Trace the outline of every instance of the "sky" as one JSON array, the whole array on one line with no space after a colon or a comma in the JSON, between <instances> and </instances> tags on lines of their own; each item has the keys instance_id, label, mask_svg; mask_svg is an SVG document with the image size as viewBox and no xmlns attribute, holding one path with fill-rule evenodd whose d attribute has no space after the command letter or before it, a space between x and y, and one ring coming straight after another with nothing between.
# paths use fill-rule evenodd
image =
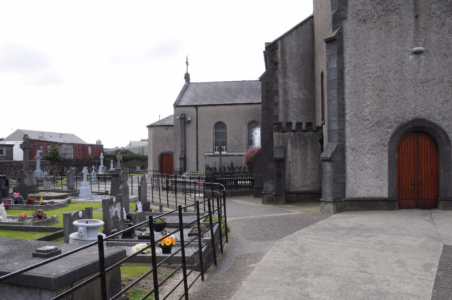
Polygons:
<instances>
[{"instance_id":1,"label":"sky","mask_svg":"<svg viewBox=\"0 0 452 300\"><path fill-rule=\"evenodd\" d=\"M147 139L148 134L146 126L173 113L173 105L184 83L185 61L188 54L191 82L202 82L242 80L256 80L264 71L263 53L265 42L271 42L313 13L312 0L243 1L154 1L61 1L24 1L0 1L0 137L6 137L17 129L37 130L68 133L73 133L89 143L95 143L99 138L106 148L127 146L130 141Z\"/></svg>"}]
</instances>

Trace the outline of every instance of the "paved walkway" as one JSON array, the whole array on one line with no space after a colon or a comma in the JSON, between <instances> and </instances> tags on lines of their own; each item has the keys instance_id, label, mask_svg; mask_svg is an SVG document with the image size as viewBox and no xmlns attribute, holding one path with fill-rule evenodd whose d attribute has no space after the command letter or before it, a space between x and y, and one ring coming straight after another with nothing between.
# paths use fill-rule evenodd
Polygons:
<instances>
[{"instance_id":1,"label":"paved walkway","mask_svg":"<svg viewBox=\"0 0 452 300\"><path fill-rule=\"evenodd\" d=\"M227 246L223 255L219 255L218 267L212 266L207 272L205 282L197 283L194 289L190 289L190 299L206 300L219 299L231 299L254 268L261 260L269 249L276 246L280 240L304 228L328 217L319 213L319 203L313 203L301 206L267 206L261 205L261 199L245 198L228 198L227 205L228 225L231 229L229 238L230 242ZM253 296L247 299L258 299Z\"/></svg>"},{"instance_id":2,"label":"paved walkway","mask_svg":"<svg viewBox=\"0 0 452 300\"><path fill-rule=\"evenodd\" d=\"M257 264L244 281L237 292L231 298L229 293L224 299L354 299L436 299L452 299L452 247L452 211L428 210L401 210L397 211L374 211L346 212L334 215L315 224L291 234L272 244L269 250ZM305 217L304 215L294 215L290 217L281 217L287 221L287 226ZM251 236L259 239L266 236L266 229L262 226L259 232L252 230Z\"/></svg>"}]
</instances>

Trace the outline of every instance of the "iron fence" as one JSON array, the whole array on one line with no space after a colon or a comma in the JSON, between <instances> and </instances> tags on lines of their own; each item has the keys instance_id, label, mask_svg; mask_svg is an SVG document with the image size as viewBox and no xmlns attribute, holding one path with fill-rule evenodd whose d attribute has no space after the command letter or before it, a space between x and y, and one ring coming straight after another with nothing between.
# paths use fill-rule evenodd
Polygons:
<instances>
[{"instance_id":1,"label":"iron fence","mask_svg":"<svg viewBox=\"0 0 452 300\"><path fill-rule=\"evenodd\" d=\"M0 277L0 282L10 279L16 276L66 257L93 246L98 246L99 264L99 268L98 273L58 295L52 300L62 299L70 295L84 286L97 279L100 279L100 285L102 300L113 299L117 299L132 288L142 280L152 273L153 277L153 287L142 299L146 299L153 294L155 300L165 299L175 291L183 283L183 295L178 299L189 299L188 294L189 290L199 278L204 282L204 273L212 264L217 265L217 258L220 253L222 254L225 243L228 243L228 233L226 207L226 195L224 187L220 187L220 192L214 195L201 202L197 200L195 203L185 206L179 205L177 209L159 215L155 217L151 215L148 220L135 225L104 238L100 234L97 241L67 252L20 270L12 272ZM126 232L145 225L149 227L150 236L148 246L110 266L106 268L105 263L104 242L115 238ZM115 295L109 298L107 296L107 291L106 274L139 254L144 254L147 249L151 250L152 260L152 268L138 278ZM172 232L156 240L154 234L154 219L176 213L179 215L179 228ZM156 257L156 247L166 236L170 236L180 231L180 243L181 247L176 251L158 263ZM210 229L210 239L204 238L202 230L198 230L197 237L189 241L184 241L184 230L196 224L199 229L201 228L201 221L209 217ZM167 261L179 253L181 253L181 264L175 268L176 269L159 282L158 273L158 269ZM178 281L172 289L164 296L160 295L160 289L168 280L172 276L182 269L182 279ZM186 224L183 223L183 211L192 206L196 212L196 220ZM198 251L187 257L186 252L186 247L192 243L197 243ZM188 271L187 261L196 255L199 255L199 262ZM200 271L189 285L188 278L198 267ZM203 248L207 246L212 250L209 253L203 254ZM207 261L207 256L211 256L212 262L208 265L203 265ZM214 230L218 225L218 240ZM214 222L214 217L218 217L218 221ZM207 205L207 210L200 211Z\"/></svg>"}]
</instances>

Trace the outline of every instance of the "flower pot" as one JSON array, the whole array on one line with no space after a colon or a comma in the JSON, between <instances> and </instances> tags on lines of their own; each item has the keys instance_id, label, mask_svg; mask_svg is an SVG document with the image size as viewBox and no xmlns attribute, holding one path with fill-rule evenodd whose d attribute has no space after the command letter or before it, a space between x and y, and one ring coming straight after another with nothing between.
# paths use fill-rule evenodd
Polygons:
<instances>
[{"instance_id":1,"label":"flower pot","mask_svg":"<svg viewBox=\"0 0 452 300\"><path fill-rule=\"evenodd\" d=\"M160 246L162 249L162 254L171 254L173 246L166 246L164 247Z\"/></svg>"},{"instance_id":2,"label":"flower pot","mask_svg":"<svg viewBox=\"0 0 452 300\"><path fill-rule=\"evenodd\" d=\"M166 222L160 223L158 223L154 222L154 231L156 232L160 232L164 230L166 226L167 223Z\"/></svg>"},{"instance_id":3,"label":"flower pot","mask_svg":"<svg viewBox=\"0 0 452 300\"><path fill-rule=\"evenodd\" d=\"M35 205L35 200L27 200L27 204L30 205Z\"/></svg>"},{"instance_id":4,"label":"flower pot","mask_svg":"<svg viewBox=\"0 0 452 300\"><path fill-rule=\"evenodd\" d=\"M12 203L12 199L4 199L3 201L5 205L8 205Z\"/></svg>"},{"instance_id":5,"label":"flower pot","mask_svg":"<svg viewBox=\"0 0 452 300\"><path fill-rule=\"evenodd\" d=\"M150 235L147 235L141 234L137 236L139 238L137 239L144 240L150 240Z\"/></svg>"}]
</instances>

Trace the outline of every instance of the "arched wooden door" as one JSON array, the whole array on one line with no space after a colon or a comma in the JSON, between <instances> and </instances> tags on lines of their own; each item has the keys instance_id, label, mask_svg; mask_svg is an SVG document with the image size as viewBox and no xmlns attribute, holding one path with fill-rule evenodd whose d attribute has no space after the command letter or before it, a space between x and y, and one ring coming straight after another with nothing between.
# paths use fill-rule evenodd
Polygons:
<instances>
[{"instance_id":1,"label":"arched wooden door","mask_svg":"<svg viewBox=\"0 0 452 300\"><path fill-rule=\"evenodd\" d=\"M161 157L161 172L167 174L172 174L173 172L173 156L170 154L163 154Z\"/></svg>"},{"instance_id":2,"label":"arched wooden door","mask_svg":"<svg viewBox=\"0 0 452 300\"><path fill-rule=\"evenodd\" d=\"M413 132L404 136L399 142L397 154L397 191L400 208L437 208L439 193L439 155L436 143L431 137L426 134L418 132Z\"/></svg>"}]
</instances>

